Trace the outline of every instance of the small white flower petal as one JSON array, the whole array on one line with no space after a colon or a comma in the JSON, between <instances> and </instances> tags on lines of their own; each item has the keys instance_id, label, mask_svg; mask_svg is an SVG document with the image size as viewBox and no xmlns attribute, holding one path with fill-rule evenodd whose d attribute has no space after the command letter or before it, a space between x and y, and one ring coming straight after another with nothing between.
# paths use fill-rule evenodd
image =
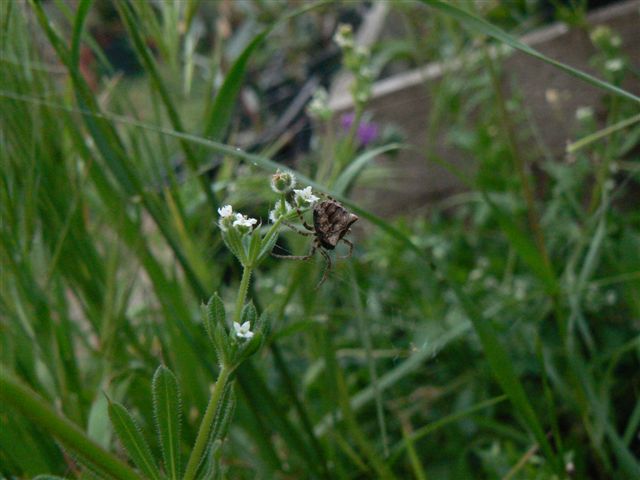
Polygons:
<instances>
[{"instance_id":1,"label":"small white flower petal","mask_svg":"<svg viewBox=\"0 0 640 480\"><path fill-rule=\"evenodd\" d=\"M294 192L296 199L300 200L304 203L313 204L319 200L319 197L313 195L311 185L303 189L294 190Z\"/></svg>"},{"instance_id":2,"label":"small white flower petal","mask_svg":"<svg viewBox=\"0 0 640 480\"><path fill-rule=\"evenodd\" d=\"M251 228L253 225L257 224L257 220L253 218L249 218L242 214L238 213L237 212L235 221L233 222L233 226L236 227L240 226L243 227L247 227Z\"/></svg>"},{"instance_id":3,"label":"small white flower petal","mask_svg":"<svg viewBox=\"0 0 640 480\"><path fill-rule=\"evenodd\" d=\"M231 205L225 205L225 206L218 208L218 212L220 216L220 217L224 218L231 217L233 214L233 210Z\"/></svg>"},{"instance_id":4,"label":"small white flower petal","mask_svg":"<svg viewBox=\"0 0 640 480\"><path fill-rule=\"evenodd\" d=\"M242 325L237 322L234 322L233 325L236 337L240 338L249 339L253 337L254 333L250 331L250 322L246 320Z\"/></svg>"}]
</instances>

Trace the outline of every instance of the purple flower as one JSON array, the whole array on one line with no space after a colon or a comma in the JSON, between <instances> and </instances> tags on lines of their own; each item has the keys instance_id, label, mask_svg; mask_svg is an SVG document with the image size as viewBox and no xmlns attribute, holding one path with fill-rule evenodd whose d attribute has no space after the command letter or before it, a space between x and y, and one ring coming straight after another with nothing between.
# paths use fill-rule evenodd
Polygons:
<instances>
[{"instance_id":1,"label":"purple flower","mask_svg":"<svg viewBox=\"0 0 640 480\"><path fill-rule=\"evenodd\" d=\"M378 138L379 128L377 124L372 122L361 121L357 128L356 137L361 146L365 146L373 142ZM344 130L348 132L351 128L355 119L355 113L351 112L352 113L343 114L341 118L341 125Z\"/></svg>"}]
</instances>

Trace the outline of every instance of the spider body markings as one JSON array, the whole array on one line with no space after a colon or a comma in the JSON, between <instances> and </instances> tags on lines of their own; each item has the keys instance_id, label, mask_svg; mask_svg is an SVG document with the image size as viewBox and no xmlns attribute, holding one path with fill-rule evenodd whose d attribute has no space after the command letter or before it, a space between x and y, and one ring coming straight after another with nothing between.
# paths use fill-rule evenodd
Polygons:
<instances>
[{"instance_id":1,"label":"spider body markings","mask_svg":"<svg viewBox=\"0 0 640 480\"><path fill-rule=\"evenodd\" d=\"M309 260L318 249L326 261L326 267L317 289L326 279L328 272L331 268L332 262L326 250L334 250L341 240L349 246L349 251L347 255L338 258L349 258L353 251L353 243L345 238L346 234L350 232L350 227L358 220L358 216L350 212L335 200L330 198L316 204L313 209L313 226L309 225L303 217L301 212L297 210L298 215L306 231L303 231L288 223L284 223L298 233L307 236L313 236L314 238L309 254L301 256L289 255L281 255L271 252L274 257L293 260Z\"/></svg>"}]
</instances>

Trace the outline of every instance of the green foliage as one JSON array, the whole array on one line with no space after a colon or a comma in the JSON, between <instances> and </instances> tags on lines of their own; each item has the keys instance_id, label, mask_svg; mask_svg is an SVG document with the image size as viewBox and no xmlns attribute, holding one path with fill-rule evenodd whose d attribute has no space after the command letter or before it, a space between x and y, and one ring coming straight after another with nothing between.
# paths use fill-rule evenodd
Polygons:
<instances>
[{"instance_id":1,"label":"green foliage","mask_svg":"<svg viewBox=\"0 0 640 480\"><path fill-rule=\"evenodd\" d=\"M115 403L109 403L109 415L116 432L119 438L133 461L143 473L147 477L156 480L160 478L159 472L155 464L148 445L131 415L121 404Z\"/></svg>"},{"instance_id":2,"label":"green foliage","mask_svg":"<svg viewBox=\"0 0 640 480\"><path fill-rule=\"evenodd\" d=\"M572 468L575 478L638 478L640 367L640 216L637 210L639 125L636 96L622 87L634 74L612 30L592 30L594 76L574 69L535 51L495 24L516 26L531 2L489 7L430 0L396 5L408 25L419 23L416 36L366 51L351 50L350 65L361 81L353 89L357 106L351 130L339 134L337 118L316 117L311 150L287 168L265 154L235 148L247 121L239 105L244 87L262 94L260 71L270 72L276 57L295 72L311 27L332 24L340 10L323 2L292 10L278 2L231 2L232 14L214 2L62 2L0 2L0 263L0 476L8 478L341 478L562 478ZM603 97L598 111L581 110L568 157L547 152L523 106L517 84L507 97L499 79L500 58L486 55L447 73L440 85L426 85L434 102L427 135L433 145L439 137L474 162L475 174L465 176L451 165L444 164L469 190L431 206L430 213L383 218L370 211L359 189L387 176L375 160L401 149L442 165L434 147L425 153L397 140L362 147L357 141L357 126L366 117L372 76L398 57L415 65L467 53L477 35L485 35L601 89ZM274 260L269 252L306 253L313 238L296 234L301 224L295 205L310 224L311 210L289 187L269 191L269 175L278 171L296 176L297 186L330 195L359 216L352 258L336 260L325 284L316 288L325 264L322 257L304 262ZM116 75L95 29L100 11L139 61L138 77ZM227 203L257 219L217 218ZM200 16L221 27L211 39L199 32ZM268 126L273 119L261 111L250 121ZM289 131L264 150L278 153ZM229 21L236 30L222 35Z\"/></svg>"},{"instance_id":3,"label":"green foliage","mask_svg":"<svg viewBox=\"0 0 640 480\"><path fill-rule=\"evenodd\" d=\"M175 480L179 479L181 474L180 435L182 418L180 391L175 377L171 371L164 366L159 366L154 375L152 383L153 405L155 422L163 457L165 471L170 479Z\"/></svg>"}]
</instances>

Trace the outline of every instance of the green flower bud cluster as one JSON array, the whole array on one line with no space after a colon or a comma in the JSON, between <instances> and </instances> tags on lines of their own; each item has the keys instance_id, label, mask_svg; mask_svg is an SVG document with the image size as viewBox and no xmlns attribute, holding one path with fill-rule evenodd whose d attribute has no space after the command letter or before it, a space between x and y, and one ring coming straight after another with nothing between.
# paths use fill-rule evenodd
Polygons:
<instances>
[{"instance_id":1,"label":"green flower bud cluster","mask_svg":"<svg viewBox=\"0 0 640 480\"><path fill-rule=\"evenodd\" d=\"M255 218L250 218L240 213L234 213L231 205L227 205L217 209L220 216L219 224L225 244L238 259L244 267L255 267L267 256L273 247L277 238L276 232L271 230L263 237L261 233L261 229L257 226L258 222Z\"/></svg>"},{"instance_id":2,"label":"green flower bud cluster","mask_svg":"<svg viewBox=\"0 0 640 480\"><path fill-rule=\"evenodd\" d=\"M608 26L603 25L599 25L590 32L590 38L595 47L598 49L598 53L593 56L592 60L592 64L600 68L609 82L619 84L623 79L627 65L627 62L621 49L622 43L622 38Z\"/></svg>"},{"instance_id":3,"label":"green flower bud cluster","mask_svg":"<svg viewBox=\"0 0 640 480\"><path fill-rule=\"evenodd\" d=\"M373 81L375 78L375 73L371 65L371 53L367 47L356 45L353 36L352 26L343 24L338 27L334 39L335 43L342 49L344 66L354 75L354 81L350 89L353 98L355 103L360 106L364 104L370 99Z\"/></svg>"}]
</instances>

